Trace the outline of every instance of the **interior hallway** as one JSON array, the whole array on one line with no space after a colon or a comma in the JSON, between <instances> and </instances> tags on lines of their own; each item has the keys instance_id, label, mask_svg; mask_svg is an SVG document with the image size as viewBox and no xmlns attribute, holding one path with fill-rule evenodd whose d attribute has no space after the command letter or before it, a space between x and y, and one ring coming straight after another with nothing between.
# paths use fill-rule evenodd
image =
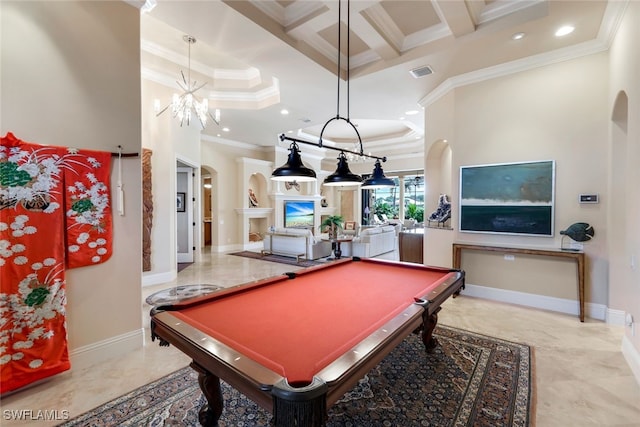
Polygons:
<instances>
[{"instance_id":1,"label":"interior hallway","mask_svg":"<svg viewBox=\"0 0 640 427\"><path fill-rule=\"evenodd\" d=\"M640 386L635 380L621 353L623 328L590 319L581 324L577 317L515 306L464 296L464 290L460 297L445 302L438 318L440 323L534 346L534 357L536 393L536 427L600 426L640 426ZM121 358L89 369L68 372L2 399L2 418L0 424L4 426L28 425L51 426L63 421L51 422L16 421L6 418L9 410L67 410L70 417L74 417L123 394L189 364L190 360L173 347L161 347L149 339L149 305L142 305L146 341L144 347ZM191 284L211 284L226 287L298 269L293 266L215 253L204 253L202 262L189 266L180 273L175 281L143 289L143 300L150 294L173 286ZM384 257L388 259L397 259L397 252Z\"/></svg>"}]
</instances>

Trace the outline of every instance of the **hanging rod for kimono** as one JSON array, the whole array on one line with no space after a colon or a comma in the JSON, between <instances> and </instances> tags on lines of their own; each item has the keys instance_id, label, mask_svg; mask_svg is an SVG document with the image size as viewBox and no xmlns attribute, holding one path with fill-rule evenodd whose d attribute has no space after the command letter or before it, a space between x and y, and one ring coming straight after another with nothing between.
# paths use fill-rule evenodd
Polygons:
<instances>
[{"instance_id":1,"label":"hanging rod for kimono","mask_svg":"<svg viewBox=\"0 0 640 427\"><path fill-rule=\"evenodd\" d=\"M139 155L139 153L122 153L121 150L122 148L119 144L118 146L118 152L111 152L111 156L114 157L138 157Z\"/></svg>"}]
</instances>

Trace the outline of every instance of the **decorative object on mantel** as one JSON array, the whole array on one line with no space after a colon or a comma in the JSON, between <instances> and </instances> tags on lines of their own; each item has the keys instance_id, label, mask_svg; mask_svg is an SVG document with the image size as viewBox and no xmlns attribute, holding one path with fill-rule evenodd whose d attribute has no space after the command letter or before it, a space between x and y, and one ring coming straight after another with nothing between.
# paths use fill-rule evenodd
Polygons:
<instances>
[{"instance_id":1,"label":"decorative object on mantel","mask_svg":"<svg viewBox=\"0 0 640 427\"><path fill-rule=\"evenodd\" d=\"M561 243L561 250L572 250L574 251L579 250L582 248L573 246L570 241L567 245L564 237L568 237L574 241L580 243L588 241L593 238L595 233L594 228L590 224L582 222L578 222L571 225L565 230L559 231L562 236Z\"/></svg>"},{"instance_id":2,"label":"decorative object on mantel","mask_svg":"<svg viewBox=\"0 0 640 427\"><path fill-rule=\"evenodd\" d=\"M280 135L280 141L291 141L289 158L286 164L274 171L271 178L274 180L289 181L292 177L298 180L313 181L317 178L315 172L302 164L298 143L339 151L337 168L334 173L326 177L323 183L328 186L349 186L362 184L362 188L371 188L394 187L396 183L384 176L380 161L386 162L386 157L379 157L364 153L361 136L356 126L349 118L350 58L350 1L347 0L347 49L346 56L347 60L346 73L346 98L347 118L340 116L340 97L341 63L341 36L342 0L338 0L338 6L337 75L338 79L337 102L337 109L336 116L329 119L324 125L320 133L318 143L311 142L285 136L285 134ZM323 146L323 135L327 126L334 120L342 120L352 127L357 137L356 147L359 147L359 152L330 146ZM346 153L354 155L359 159L371 158L377 160L371 177L363 182L362 177L351 172L348 165L348 159Z\"/></svg>"},{"instance_id":3,"label":"decorative object on mantel","mask_svg":"<svg viewBox=\"0 0 640 427\"><path fill-rule=\"evenodd\" d=\"M218 126L220 123L220 109L215 109L215 116L209 112L208 101L206 97L201 100L195 96L195 92L205 86L206 82L198 85L197 81L191 81L191 45L196 43L196 38L190 35L184 35L183 39L188 45L188 73L186 78L183 71L181 71L182 81L175 81L184 92L180 95L173 93L172 102L160 111L158 101L154 107L158 116L171 107L174 119L176 116L180 122L181 127L184 121L190 125L193 112L199 120L204 130L209 116Z\"/></svg>"},{"instance_id":4,"label":"decorative object on mantel","mask_svg":"<svg viewBox=\"0 0 640 427\"><path fill-rule=\"evenodd\" d=\"M249 206L252 207L258 207L259 205L257 198L257 197L251 188L248 190L249 198Z\"/></svg>"},{"instance_id":5,"label":"decorative object on mantel","mask_svg":"<svg viewBox=\"0 0 640 427\"><path fill-rule=\"evenodd\" d=\"M449 220L451 216L451 204L446 194L441 194L439 197L438 206L436 211L432 212L428 218L428 225L431 226L431 222L436 222L438 226L444 226L447 220Z\"/></svg>"},{"instance_id":6,"label":"decorative object on mantel","mask_svg":"<svg viewBox=\"0 0 640 427\"><path fill-rule=\"evenodd\" d=\"M295 181L286 181L285 184L285 188L288 190L292 189L290 188L294 188L298 191L300 191L300 185L297 181L293 180Z\"/></svg>"}]
</instances>

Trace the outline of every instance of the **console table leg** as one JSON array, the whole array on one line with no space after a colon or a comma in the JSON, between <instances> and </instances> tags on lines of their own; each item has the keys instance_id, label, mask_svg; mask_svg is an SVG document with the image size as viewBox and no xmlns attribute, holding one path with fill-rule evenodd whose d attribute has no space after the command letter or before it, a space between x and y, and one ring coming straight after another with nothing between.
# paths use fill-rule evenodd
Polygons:
<instances>
[{"instance_id":1,"label":"console table leg","mask_svg":"<svg viewBox=\"0 0 640 427\"><path fill-rule=\"evenodd\" d=\"M585 267L584 256L576 258L577 262L578 273L579 303L580 304L579 309L579 313L580 321L584 323L585 315L585 306L584 285Z\"/></svg>"}]
</instances>

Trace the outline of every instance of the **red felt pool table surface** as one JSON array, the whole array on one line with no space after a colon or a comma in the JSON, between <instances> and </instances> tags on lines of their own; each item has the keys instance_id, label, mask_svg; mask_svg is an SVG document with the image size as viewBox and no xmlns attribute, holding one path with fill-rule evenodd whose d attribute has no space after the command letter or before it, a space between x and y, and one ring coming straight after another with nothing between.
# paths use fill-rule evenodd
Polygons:
<instances>
[{"instance_id":1,"label":"red felt pool table surface","mask_svg":"<svg viewBox=\"0 0 640 427\"><path fill-rule=\"evenodd\" d=\"M447 270L407 264L378 262L364 259L357 262L348 259L315 269L300 270L293 281L282 275L232 292L207 296L201 303L189 305L172 312L177 318L286 378L290 384L310 382L315 374L412 305L416 298L423 298L456 273Z\"/></svg>"}]
</instances>

